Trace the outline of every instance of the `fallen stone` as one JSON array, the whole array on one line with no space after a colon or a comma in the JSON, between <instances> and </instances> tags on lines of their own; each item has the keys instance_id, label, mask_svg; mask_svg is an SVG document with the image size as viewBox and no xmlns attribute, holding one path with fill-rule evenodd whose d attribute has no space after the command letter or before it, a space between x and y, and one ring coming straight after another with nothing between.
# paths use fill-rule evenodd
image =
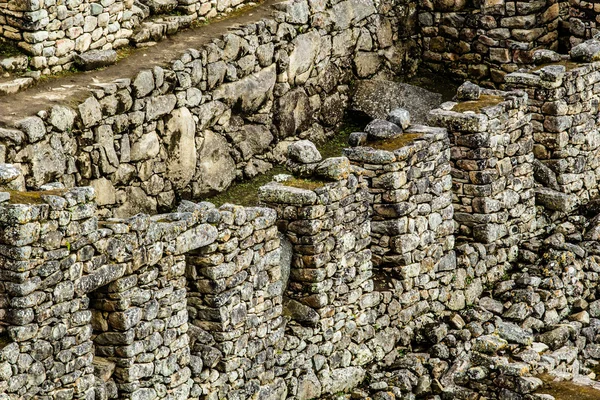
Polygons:
<instances>
[{"instance_id":1,"label":"fallen stone","mask_svg":"<svg viewBox=\"0 0 600 400\"><path fill-rule=\"evenodd\" d=\"M387 121L397 125L404 130L408 129L411 124L410 115L409 111L405 109L401 108L396 108L389 113L387 117Z\"/></svg>"},{"instance_id":2,"label":"fallen stone","mask_svg":"<svg viewBox=\"0 0 600 400\"><path fill-rule=\"evenodd\" d=\"M481 89L478 85L474 84L469 81L465 81L457 90L456 99L458 101L467 101L478 100L481 95Z\"/></svg>"},{"instance_id":3,"label":"fallen stone","mask_svg":"<svg viewBox=\"0 0 600 400\"><path fill-rule=\"evenodd\" d=\"M419 87L403 83L381 80L383 81L359 81L356 85L356 89L349 110L362 112L371 118L385 119L392 110L399 108L406 109L410 114L412 124L425 124L427 121L427 116L429 111L439 106L442 102L442 95Z\"/></svg>"},{"instance_id":4,"label":"fallen stone","mask_svg":"<svg viewBox=\"0 0 600 400\"><path fill-rule=\"evenodd\" d=\"M288 148L288 158L295 162L308 164L318 162L322 160L322 156L316 147L314 143L308 140L301 140L291 144Z\"/></svg>"},{"instance_id":5,"label":"fallen stone","mask_svg":"<svg viewBox=\"0 0 600 400\"><path fill-rule=\"evenodd\" d=\"M365 131L368 135L369 139L374 140L383 140L395 138L401 135L403 131L399 126L391 122L384 120L380 119L376 119L372 121L365 127Z\"/></svg>"},{"instance_id":6,"label":"fallen stone","mask_svg":"<svg viewBox=\"0 0 600 400\"><path fill-rule=\"evenodd\" d=\"M301 324L309 326L317 326L320 319L319 314L312 308L292 299L287 299L284 303L284 308L283 313L284 315Z\"/></svg>"},{"instance_id":7,"label":"fallen stone","mask_svg":"<svg viewBox=\"0 0 600 400\"><path fill-rule=\"evenodd\" d=\"M83 70L87 71L105 67L116 63L117 59L117 54L115 50L94 50L79 54L74 54L74 60L78 67Z\"/></svg>"}]
</instances>

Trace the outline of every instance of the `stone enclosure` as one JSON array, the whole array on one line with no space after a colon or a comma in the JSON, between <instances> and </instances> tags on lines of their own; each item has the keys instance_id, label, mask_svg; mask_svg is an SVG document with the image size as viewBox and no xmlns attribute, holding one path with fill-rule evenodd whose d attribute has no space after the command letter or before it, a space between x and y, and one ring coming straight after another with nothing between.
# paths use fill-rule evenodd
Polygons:
<instances>
[{"instance_id":1,"label":"stone enclosure","mask_svg":"<svg viewBox=\"0 0 600 400\"><path fill-rule=\"evenodd\" d=\"M316 399L320 398L549 400L544 384L555 378L594 388L600 360L600 236L599 163L600 39L596 39L597 3L580 1L347 0L339 2L295 1L278 4L272 17L239 26L199 48L189 49L166 66L147 67L134 76L92 85L85 98L52 107L0 128L0 399ZM229 11L240 4L224 2L154 2L0 2L0 33L32 54L31 66L56 72L90 49L108 50L129 43L149 15L175 11L191 21ZM378 80L413 72L419 63L439 73L474 80L459 87L455 97L427 113L428 125L414 123L406 109L391 109L372 117L363 132L353 132L342 155L324 159L311 141L326 140L340 124L358 78ZM259 189L260 206L227 204L217 207L201 198L227 189L233 182L252 178L283 162L291 175L279 175Z\"/></svg>"}]
</instances>

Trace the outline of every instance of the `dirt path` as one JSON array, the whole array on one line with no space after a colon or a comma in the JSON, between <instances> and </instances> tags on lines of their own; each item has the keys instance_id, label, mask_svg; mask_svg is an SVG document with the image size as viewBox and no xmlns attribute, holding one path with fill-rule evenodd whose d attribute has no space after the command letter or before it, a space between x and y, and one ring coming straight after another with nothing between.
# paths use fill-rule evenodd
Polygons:
<instances>
[{"instance_id":1,"label":"dirt path","mask_svg":"<svg viewBox=\"0 0 600 400\"><path fill-rule=\"evenodd\" d=\"M0 97L0 126L12 126L14 122L48 108L55 104L68 104L78 99L84 99L89 92L88 88L93 84L110 82L120 78L133 78L138 71L155 66L167 66L188 48L198 48L230 30L249 23L256 22L271 15L274 6L282 0L266 0L260 4L241 13L236 14L197 28L183 30L151 47L134 50L130 55L117 63L104 69L70 74L65 76L48 79L31 88L14 95Z\"/></svg>"}]
</instances>

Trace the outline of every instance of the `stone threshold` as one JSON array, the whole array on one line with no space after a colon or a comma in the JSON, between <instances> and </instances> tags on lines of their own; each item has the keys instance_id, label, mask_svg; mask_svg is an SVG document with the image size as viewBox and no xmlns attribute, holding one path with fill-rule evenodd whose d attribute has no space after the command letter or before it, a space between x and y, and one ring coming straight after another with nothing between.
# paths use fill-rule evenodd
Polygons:
<instances>
[{"instance_id":1,"label":"stone threshold","mask_svg":"<svg viewBox=\"0 0 600 400\"><path fill-rule=\"evenodd\" d=\"M64 76L53 77L40 81L32 87L24 88L17 93L0 97L0 126L13 127L15 122L58 104L73 106L89 96L94 85L106 83L125 78L133 78L139 71L157 66L166 66L176 59L189 48L197 48L226 33L241 26L270 17L274 9L275 4L281 3L281 0L267 0L255 6L246 8L243 12L236 12L203 26L182 30L171 36L166 37L154 46L134 49L129 56L112 65L100 70L84 71Z\"/></svg>"}]
</instances>

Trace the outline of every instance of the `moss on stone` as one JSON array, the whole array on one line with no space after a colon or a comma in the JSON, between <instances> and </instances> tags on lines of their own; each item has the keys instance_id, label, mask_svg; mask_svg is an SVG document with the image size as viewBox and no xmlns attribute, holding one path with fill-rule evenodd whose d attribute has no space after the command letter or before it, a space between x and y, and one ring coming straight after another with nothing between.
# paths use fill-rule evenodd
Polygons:
<instances>
[{"instance_id":1,"label":"moss on stone","mask_svg":"<svg viewBox=\"0 0 600 400\"><path fill-rule=\"evenodd\" d=\"M58 190L40 191L33 191L29 192L8 190L7 192L10 194L10 199L8 202L11 204L46 204L42 197L46 195L52 195L61 196L65 194L67 190L65 189L56 189Z\"/></svg>"},{"instance_id":2,"label":"moss on stone","mask_svg":"<svg viewBox=\"0 0 600 400\"><path fill-rule=\"evenodd\" d=\"M326 182L319 180L315 179L295 178L295 177L281 183L287 186L308 190L314 190L324 186Z\"/></svg>"},{"instance_id":3,"label":"moss on stone","mask_svg":"<svg viewBox=\"0 0 600 400\"><path fill-rule=\"evenodd\" d=\"M461 102L455 105L451 110L460 113L470 111L477 113L480 113L482 109L499 104L505 100L502 96L492 95L481 95L479 99L477 100Z\"/></svg>"},{"instance_id":4,"label":"moss on stone","mask_svg":"<svg viewBox=\"0 0 600 400\"><path fill-rule=\"evenodd\" d=\"M544 386L535 393L541 394L548 394L553 396L558 400L598 400L600 397L600 391L591 387L575 384L570 381L554 381L554 378L548 374L543 374L538 377L544 382Z\"/></svg>"},{"instance_id":5,"label":"moss on stone","mask_svg":"<svg viewBox=\"0 0 600 400\"><path fill-rule=\"evenodd\" d=\"M393 151L401 148L411 143L415 140L423 136L423 134L419 133L406 133L392 139L384 140L369 142L368 145L374 149L381 150Z\"/></svg>"}]
</instances>

